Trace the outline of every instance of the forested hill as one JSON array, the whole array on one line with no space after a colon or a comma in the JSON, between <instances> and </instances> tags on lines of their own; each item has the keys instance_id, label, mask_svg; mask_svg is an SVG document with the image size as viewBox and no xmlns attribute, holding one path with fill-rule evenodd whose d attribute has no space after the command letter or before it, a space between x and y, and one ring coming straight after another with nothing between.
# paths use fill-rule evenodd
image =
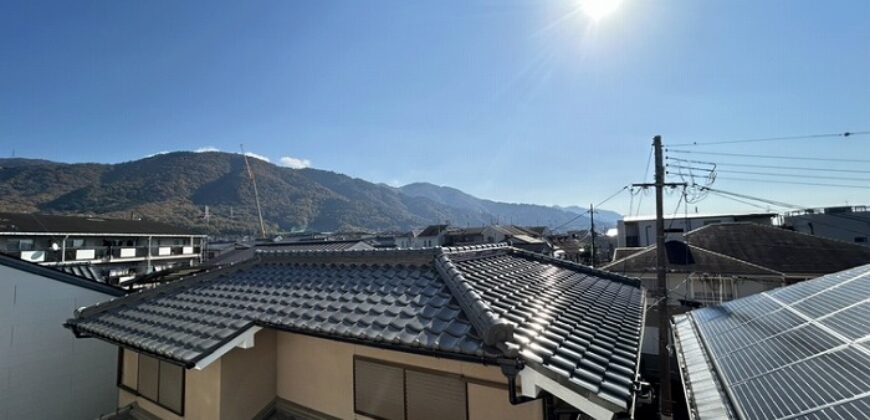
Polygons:
<instances>
[{"instance_id":1,"label":"forested hill","mask_svg":"<svg viewBox=\"0 0 870 420\"><path fill-rule=\"evenodd\" d=\"M17 158L0 160L0 211L90 215L100 214L109 217L142 217L215 233L250 233L256 231L257 221L253 190L241 155L221 152L173 152L118 164L69 164ZM495 220L525 225L561 223L577 218L567 228L581 228L588 225L588 220L566 210L542 206L502 203L483 200L487 205L483 207L459 205L406 188L395 188L323 170L285 168L254 158L249 158L257 183L265 221L270 232L298 230L402 230L447 221L460 226L475 226L488 224ZM207 225L203 216L205 205L209 208L210 217Z\"/></svg>"}]
</instances>

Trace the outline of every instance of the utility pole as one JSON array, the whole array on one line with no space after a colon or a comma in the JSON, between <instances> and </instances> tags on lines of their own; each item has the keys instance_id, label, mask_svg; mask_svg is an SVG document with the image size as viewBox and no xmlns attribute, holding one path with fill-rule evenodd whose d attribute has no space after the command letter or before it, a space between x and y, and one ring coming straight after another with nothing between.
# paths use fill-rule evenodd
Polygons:
<instances>
[{"instance_id":1,"label":"utility pole","mask_svg":"<svg viewBox=\"0 0 870 420\"><path fill-rule=\"evenodd\" d=\"M665 183L665 171L664 167L661 136L656 135L653 140L655 163L655 176L653 184L633 184L633 186L645 188L654 187L656 194L656 251L657 263L656 268L657 280L656 285L658 304L659 326L659 363L660 385L659 397L660 403L660 414L662 418L671 418L672 414L670 362L668 349L669 339L668 293L666 272L667 266L665 243L664 212L663 205L663 191L665 187L685 186L685 183Z\"/></svg>"},{"instance_id":2,"label":"utility pole","mask_svg":"<svg viewBox=\"0 0 870 420\"><path fill-rule=\"evenodd\" d=\"M595 235L594 212L594 208L592 203L590 203L590 211L589 209L590 217L590 232L591 236L590 257L590 264L594 269L595 265L596 252L595 243Z\"/></svg>"}]
</instances>

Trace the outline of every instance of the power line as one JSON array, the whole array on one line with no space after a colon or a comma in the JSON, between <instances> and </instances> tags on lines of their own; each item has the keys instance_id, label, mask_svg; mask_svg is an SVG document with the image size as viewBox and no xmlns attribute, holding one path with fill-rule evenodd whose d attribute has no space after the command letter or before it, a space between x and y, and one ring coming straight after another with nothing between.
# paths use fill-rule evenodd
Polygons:
<instances>
[{"instance_id":1,"label":"power line","mask_svg":"<svg viewBox=\"0 0 870 420\"><path fill-rule=\"evenodd\" d=\"M768 169L778 169L791 170L810 171L831 172L854 173L870 173L870 170L841 169L831 168L819 168L799 167L789 166L748 164L725 162L713 162L669 157L666 159L686 163L703 164L708 165L725 166L742 167Z\"/></svg>"},{"instance_id":2,"label":"power line","mask_svg":"<svg viewBox=\"0 0 870 420\"><path fill-rule=\"evenodd\" d=\"M870 178L838 177L834 176L814 175L810 176L799 174L778 173L734 170L709 169L705 168L690 167L679 165L668 165L669 168L704 171L722 173L729 173L764 176L790 177L816 179L821 179L840 180L860 182L870 182ZM681 172L676 174L679 175L683 173ZM767 180L758 180L762 182Z\"/></svg>"},{"instance_id":3,"label":"power line","mask_svg":"<svg viewBox=\"0 0 870 420\"><path fill-rule=\"evenodd\" d=\"M703 188L719 196L732 196L761 202L771 204L775 206L796 209L806 209L806 206L799 206L792 204L742 194L711 188ZM863 231L858 231L841 226L829 223L816 219L812 223L818 224L841 230L842 231L854 233L862 235L866 235L868 233ZM833 216L841 216L843 215L824 213ZM851 221L855 219L847 219Z\"/></svg>"},{"instance_id":4,"label":"power line","mask_svg":"<svg viewBox=\"0 0 870 420\"><path fill-rule=\"evenodd\" d=\"M578 214L566 222L562 224L555 227L551 228L552 231L555 231L565 226L566 226L582 217L590 211L586 211ZM598 208L603 204L607 202L618 195L622 192L629 188L629 186L622 187L613 194L600 202L593 207Z\"/></svg>"},{"instance_id":5,"label":"power line","mask_svg":"<svg viewBox=\"0 0 870 420\"><path fill-rule=\"evenodd\" d=\"M701 155L726 156L737 157L747 157L765 159L805 160L810 161L850 162L859 163L870 163L870 159L856 159L834 158L806 157L792 156L770 155L748 154L717 152L702 152L686 150L666 149L667 152L672 153L694 154Z\"/></svg>"},{"instance_id":6,"label":"power line","mask_svg":"<svg viewBox=\"0 0 870 420\"><path fill-rule=\"evenodd\" d=\"M844 188L870 189L870 186L865 186L841 184L817 183L777 180L762 180L747 178L723 177L717 177L717 179L734 181L751 182L773 183L801 185L820 186Z\"/></svg>"},{"instance_id":7,"label":"power line","mask_svg":"<svg viewBox=\"0 0 870 420\"><path fill-rule=\"evenodd\" d=\"M705 142L697 142L677 144L673 144L672 146L680 147L687 146L702 146L728 144L748 143L761 142L777 141L794 140L805 140L810 139L847 137L859 135L865 135L870 134L870 131L862 131L850 132L837 133L832 133L816 134L796 136L772 137L764 138L742 139Z\"/></svg>"},{"instance_id":8,"label":"power line","mask_svg":"<svg viewBox=\"0 0 870 420\"><path fill-rule=\"evenodd\" d=\"M816 175L808 176L797 174L787 174L763 172L732 170L722 170L718 169L715 171L722 173L730 173L754 175L767 176L792 177L820 179L839 180L861 182L870 182L870 178L862 178L842 177L828 176Z\"/></svg>"},{"instance_id":9,"label":"power line","mask_svg":"<svg viewBox=\"0 0 870 420\"><path fill-rule=\"evenodd\" d=\"M747 205L767 211L769 211L769 207L765 207L751 202L732 197L712 191L711 193L719 197Z\"/></svg>"}]
</instances>

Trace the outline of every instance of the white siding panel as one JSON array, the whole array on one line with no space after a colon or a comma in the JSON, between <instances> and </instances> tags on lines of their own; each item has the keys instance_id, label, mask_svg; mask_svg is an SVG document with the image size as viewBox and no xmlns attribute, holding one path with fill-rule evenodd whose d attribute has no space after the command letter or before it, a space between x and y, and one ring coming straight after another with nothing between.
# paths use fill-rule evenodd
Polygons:
<instances>
[{"instance_id":1,"label":"white siding panel","mask_svg":"<svg viewBox=\"0 0 870 420\"><path fill-rule=\"evenodd\" d=\"M108 295L0 265L0 419L92 419L115 409L118 394L116 386L117 348L92 339L76 339L71 331L62 326L76 308L111 299Z\"/></svg>"}]
</instances>

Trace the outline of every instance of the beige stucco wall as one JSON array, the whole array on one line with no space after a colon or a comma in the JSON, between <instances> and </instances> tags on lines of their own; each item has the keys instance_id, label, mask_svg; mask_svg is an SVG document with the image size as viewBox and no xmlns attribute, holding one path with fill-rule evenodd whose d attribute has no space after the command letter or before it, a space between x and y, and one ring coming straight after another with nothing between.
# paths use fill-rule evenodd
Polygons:
<instances>
[{"instance_id":1,"label":"beige stucco wall","mask_svg":"<svg viewBox=\"0 0 870 420\"><path fill-rule=\"evenodd\" d=\"M236 348L221 358L220 417L225 420L250 419L259 413L275 399L277 374L276 365L276 334L274 330L265 329L258 332L255 336L253 348L247 349Z\"/></svg>"},{"instance_id":2,"label":"beige stucco wall","mask_svg":"<svg viewBox=\"0 0 870 420\"><path fill-rule=\"evenodd\" d=\"M543 412L540 400L514 407L509 403L506 382L498 367L386 350L296 334L264 329L256 334L254 347L249 349L234 349L202 370L186 370L185 419L249 419L262 411L276 396L302 407L342 419L366 419L354 413L353 364L355 355L405 366L460 375L467 383L467 391L469 420L482 420L543 419ZM182 418L144 398L122 390L119 394L119 408L137 400L141 408L163 419L177 420ZM135 354L125 355L124 367L136 367ZM124 376L135 375L135 369L124 369Z\"/></svg>"},{"instance_id":3,"label":"beige stucco wall","mask_svg":"<svg viewBox=\"0 0 870 420\"><path fill-rule=\"evenodd\" d=\"M518 406L509 405L506 380L497 366L485 366L477 364L386 350L283 332L277 332L277 396L310 409L342 419L365 418L354 413L353 392L353 356L362 356L392 363L462 375L469 383L468 390L469 420L482 420L541 419L543 413L541 403L537 401Z\"/></svg>"},{"instance_id":4,"label":"beige stucco wall","mask_svg":"<svg viewBox=\"0 0 870 420\"><path fill-rule=\"evenodd\" d=\"M185 370L185 419L200 420L211 420L220 418L221 376L221 360L217 360L202 370ZM123 389L119 389L119 399L118 406L123 407L135 401L143 409L165 420L177 420L183 418L168 410L142 397L129 392ZM135 383L136 378L135 369L137 358L134 352L125 351L123 360L124 370L123 374L125 379L129 378Z\"/></svg>"}]
</instances>

